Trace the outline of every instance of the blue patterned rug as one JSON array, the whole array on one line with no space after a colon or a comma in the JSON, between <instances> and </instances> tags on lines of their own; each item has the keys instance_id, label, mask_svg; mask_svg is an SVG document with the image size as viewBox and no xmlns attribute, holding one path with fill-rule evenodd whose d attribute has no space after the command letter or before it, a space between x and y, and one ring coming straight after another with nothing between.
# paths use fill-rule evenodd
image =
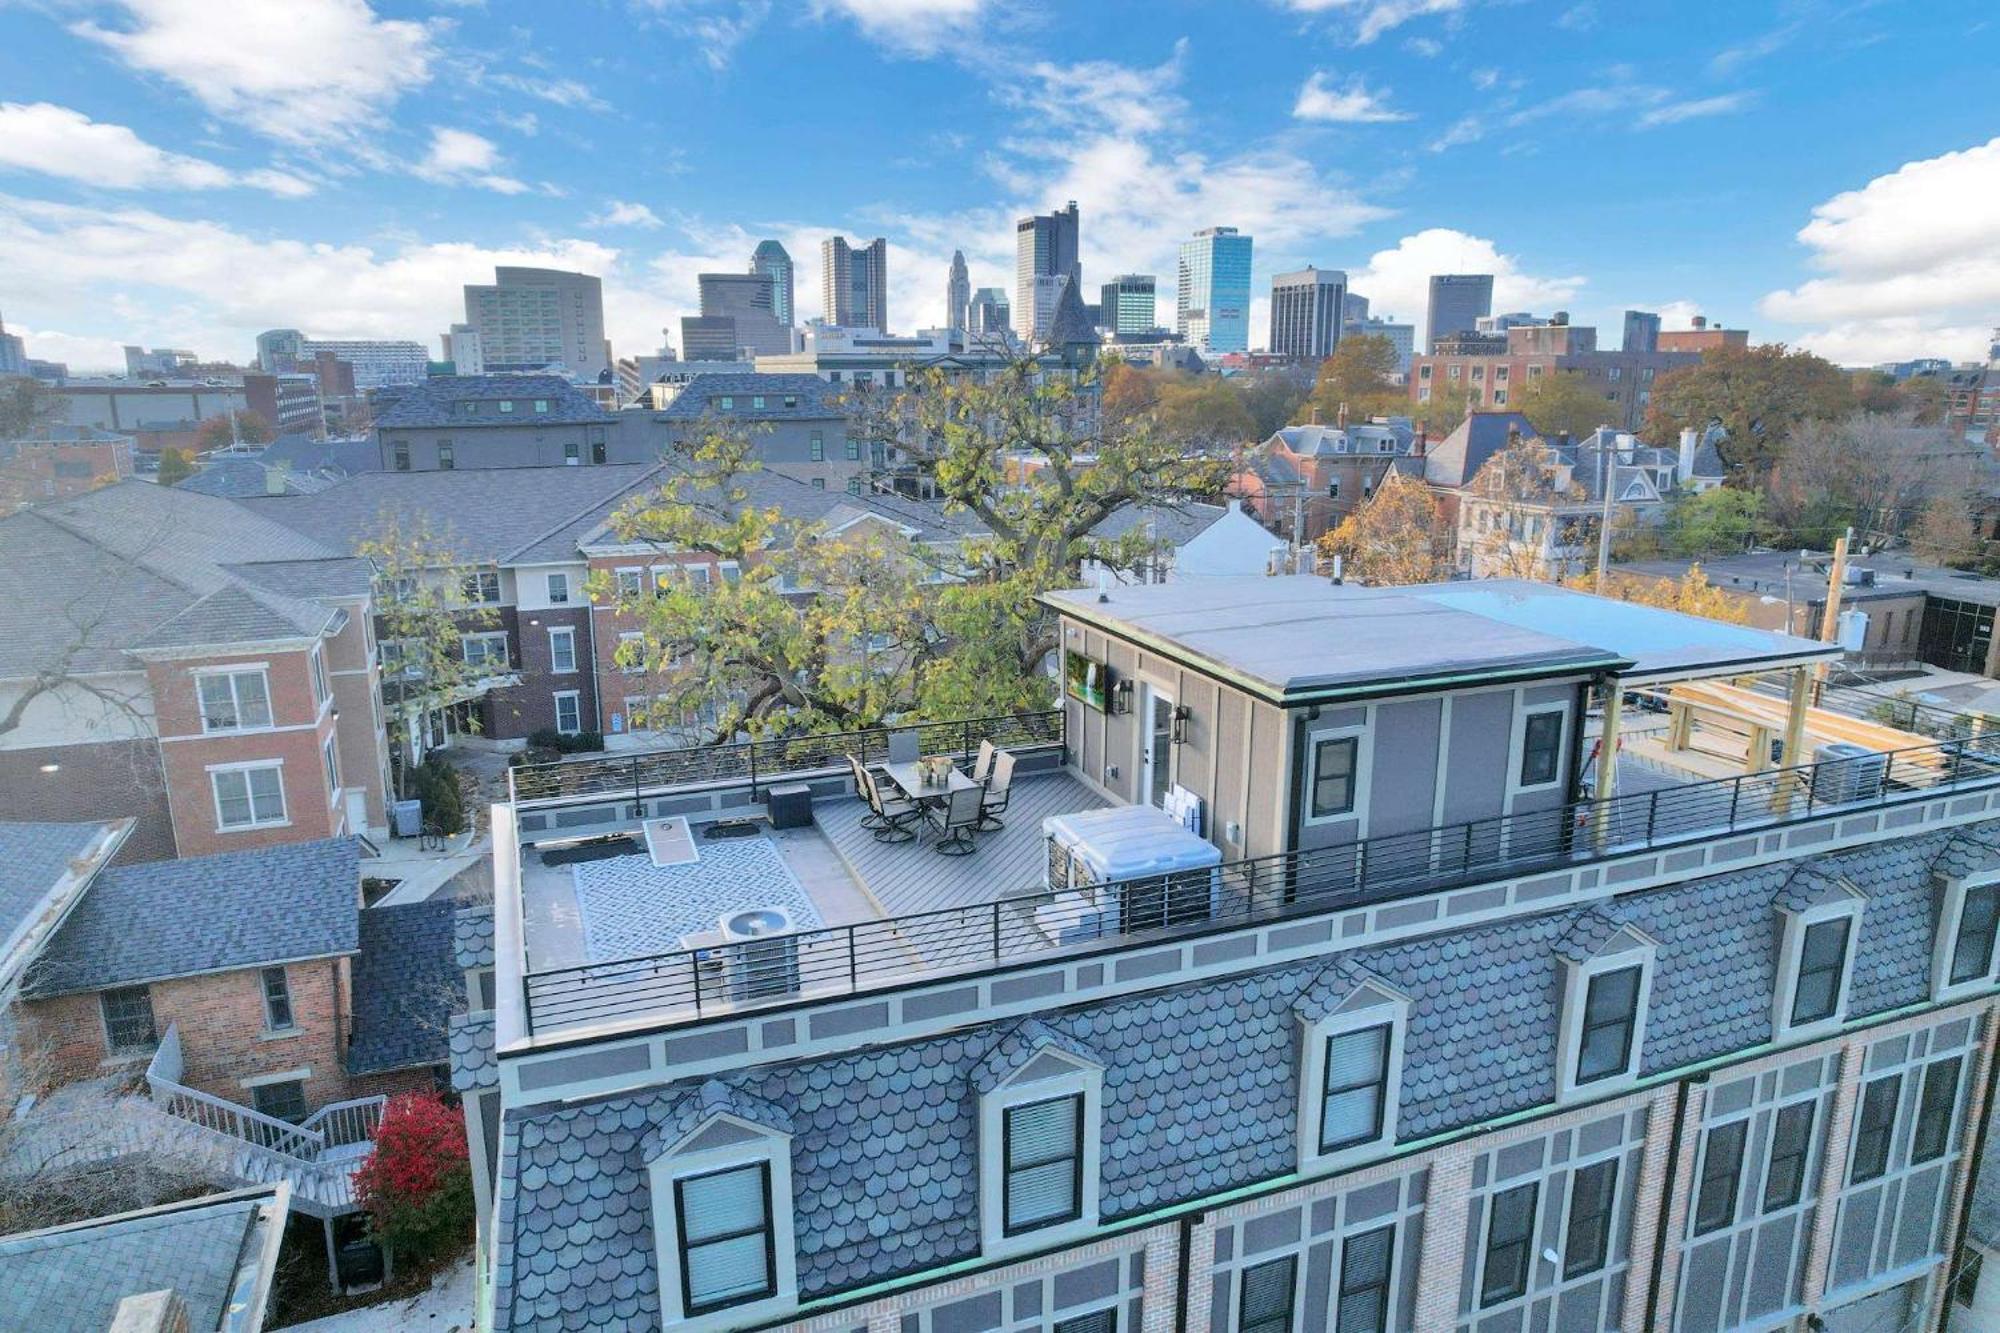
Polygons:
<instances>
[{"instance_id":1,"label":"blue patterned rug","mask_svg":"<svg viewBox=\"0 0 2000 1333\"><path fill-rule=\"evenodd\" d=\"M798 930L818 928L823 922L808 896L769 838L696 839L699 861L659 868L643 853L574 865L572 871L588 960L599 962L646 956L676 949L683 934L716 929L722 915L754 907L776 906L788 910Z\"/></svg>"}]
</instances>

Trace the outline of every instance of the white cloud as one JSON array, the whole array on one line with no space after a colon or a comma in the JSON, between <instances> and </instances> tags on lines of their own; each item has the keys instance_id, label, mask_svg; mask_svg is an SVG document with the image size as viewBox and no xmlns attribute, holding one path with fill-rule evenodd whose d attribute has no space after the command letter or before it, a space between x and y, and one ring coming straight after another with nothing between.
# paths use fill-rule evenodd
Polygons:
<instances>
[{"instance_id":1,"label":"white cloud","mask_svg":"<svg viewBox=\"0 0 2000 1333\"><path fill-rule=\"evenodd\" d=\"M212 112L284 141L302 143L343 139L377 125L398 98L428 81L437 50L428 24L379 18L363 0L301 0L255 5L222 4L209 0L121 0L124 22L111 28L89 20L74 24L71 31L106 48L131 68L180 84Z\"/></svg>"},{"instance_id":2,"label":"white cloud","mask_svg":"<svg viewBox=\"0 0 2000 1333\"><path fill-rule=\"evenodd\" d=\"M1313 71L1300 90L1292 111L1294 119L1325 123L1386 123L1411 119L1409 113L1397 111L1388 105L1389 91L1371 92L1360 75L1350 78L1344 86L1336 87L1327 71Z\"/></svg>"},{"instance_id":3,"label":"white cloud","mask_svg":"<svg viewBox=\"0 0 2000 1333\"><path fill-rule=\"evenodd\" d=\"M1555 21L1555 26L1564 30L1581 32L1590 30L1597 25L1598 16L1595 4L1588 0L1584 0L1562 11Z\"/></svg>"},{"instance_id":4,"label":"white cloud","mask_svg":"<svg viewBox=\"0 0 2000 1333\"><path fill-rule=\"evenodd\" d=\"M585 225L602 227L607 226L655 229L665 225L652 209L643 203L615 200L608 200L601 211L587 219Z\"/></svg>"},{"instance_id":5,"label":"white cloud","mask_svg":"<svg viewBox=\"0 0 2000 1333\"><path fill-rule=\"evenodd\" d=\"M433 127L431 144L424 158L413 167L416 174L435 183L470 185L509 195L527 192L530 187L523 182L499 172L502 160L497 147L492 141L472 132L448 127Z\"/></svg>"},{"instance_id":6,"label":"white cloud","mask_svg":"<svg viewBox=\"0 0 2000 1333\"><path fill-rule=\"evenodd\" d=\"M1392 316L1416 325L1420 345L1428 339L1427 316L1429 278L1436 273L1491 273L1494 277L1494 310L1533 310L1543 314L1572 304L1585 284L1581 276L1539 276L1525 272L1516 258L1501 252L1493 241L1449 228L1431 228L1402 238L1394 248L1376 252L1363 268L1350 272L1350 289L1369 298L1371 315Z\"/></svg>"},{"instance_id":7,"label":"white cloud","mask_svg":"<svg viewBox=\"0 0 2000 1333\"><path fill-rule=\"evenodd\" d=\"M895 52L916 56L934 56L954 41L967 37L976 27L986 7L986 0L812 0L813 13L823 16L834 13L852 20L869 39Z\"/></svg>"},{"instance_id":8,"label":"white cloud","mask_svg":"<svg viewBox=\"0 0 2000 1333\"><path fill-rule=\"evenodd\" d=\"M1428 145L1430 152L1441 153L1455 147L1479 141L1484 135L1484 118L1475 115L1464 117L1455 122Z\"/></svg>"},{"instance_id":9,"label":"white cloud","mask_svg":"<svg viewBox=\"0 0 2000 1333\"><path fill-rule=\"evenodd\" d=\"M1768 32L1748 41L1719 51L1709 62L1710 72L1721 77L1733 73L1744 65L1763 59L1785 48L1805 29L1802 23L1793 23Z\"/></svg>"},{"instance_id":10,"label":"white cloud","mask_svg":"<svg viewBox=\"0 0 2000 1333\"><path fill-rule=\"evenodd\" d=\"M146 142L126 126L94 121L76 110L47 103L0 103L0 167L40 173L104 188L202 190L233 187L257 188L287 198L312 194L315 185L301 177L275 169L234 170L204 159L168 151Z\"/></svg>"},{"instance_id":11,"label":"white cloud","mask_svg":"<svg viewBox=\"0 0 2000 1333\"><path fill-rule=\"evenodd\" d=\"M1642 129L1654 128L1676 124L1690 120L1731 114L1749 107L1755 100L1755 93L1745 91L1663 104L1647 111L1638 118L1637 126Z\"/></svg>"},{"instance_id":12,"label":"white cloud","mask_svg":"<svg viewBox=\"0 0 2000 1333\"><path fill-rule=\"evenodd\" d=\"M124 372L123 343L113 338L74 335L58 330L25 326L17 323L9 325L8 331L23 338L28 355L36 359L54 361L66 365L73 374L85 374L95 371L113 371L120 374Z\"/></svg>"},{"instance_id":13,"label":"white cloud","mask_svg":"<svg viewBox=\"0 0 2000 1333\"><path fill-rule=\"evenodd\" d=\"M2000 233L2000 137L1972 148L1910 163L1818 205L1797 238L1812 251L1809 265L1823 274L1790 289L1771 292L1759 304L1763 315L1809 329L1797 341L1833 359L1861 363L1923 355L1969 358L1979 354L2000 304L2000 251L1993 242Z\"/></svg>"},{"instance_id":14,"label":"white cloud","mask_svg":"<svg viewBox=\"0 0 2000 1333\"><path fill-rule=\"evenodd\" d=\"M1466 6L1466 0L1283 0L1289 9L1306 13L1325 13L1338 12L1352 17L1354 24L1353 40L1360 45L1371 43L1382 35L1418 17L1459 12Z\"/></svg>"},{"instance_id":15,"label":"white cloud","mask_svg":"<svg viewBox=\"0 0 2000 1333\"><path fill-rule=\"evenodd\" d=\"M1493 68L1483 68L1472 71L1471 80L1475 89L1481 91L1488 91L1497 85L1500 79L1500 71Z\"/></svg>"},{"instance_id":16,"label":"white cloud","mask_svg":"<svg viewBox=\"0 0 2000 1333\"><path fill-rule=\"evenodd\" d=\"M1140 135L1164 130L1187 111L1178 89L1188 45L1183 37L1165 62L1151 68L1137 68L1097 59L1068 65L1042 60L1028 66L1026 81L1006 80L994 89L1001 102L1028 112L1050 126L1099 132L1107 128L1121 135Z\"/></svg>"},{"instance_id":17,"label":"white cloud","mask_svg":"<svg viewBox=\"0 0 2000 1333\"><path fill-rule=\"evenodd\" d=\"M213 222L169 218L151 210L86 208L0 195L0 289L9 293L9 313L30 329L61 325L83 346L108 339L193 347L206 356L247 357L255 333L273 327L301 327L317 335L428 339L462 315L462 285L489 281L496 265L540 266L596 273L605 278L608 332L621 352L656 346L661 312L638 275L622 268L622 251L582 238L556 238L510 247L447 241L382 247L253 236ZM85 310L103 323L96 329L83 326ZM34 354L53 355L60 343Z\"/></svg>"},{"instance_id":18,"label":"white cloud","mask_svg":"<svg viewBox=\"0 0 2000 1333\"><path fill-rule=\"evenodd\" d=\"M1403 43L1405 49L1423 58L1434 58L1442 53L1444 49L1443 44L1433 39L1422 37L1412 37Z\"/></svg>"},{"instance_id":19,"label":"white cloud","mask_svg":"<svg viewBox=\"0 0 2000 1333\"><path fill-rule=\"evenodd\" d=\"M547 79L503 73L484 75L486 82L562 107L602 112L610 110L610 104L599 97L585 84L577 80L565 78Z\"/></svg>"},{"instance_id":20,"label":"white cloud","mask_svg":"<svg viewBox=\"0 0 2000 1333\"><path fill-rule=\"evenodd\" d=\"M659 14L663 24L670 25L677 39L697 50L711 70L719 72L728 68L738 47L764 23L770 11L769 0L634 0L635 5Z\"/></svg>"}]
</instances>

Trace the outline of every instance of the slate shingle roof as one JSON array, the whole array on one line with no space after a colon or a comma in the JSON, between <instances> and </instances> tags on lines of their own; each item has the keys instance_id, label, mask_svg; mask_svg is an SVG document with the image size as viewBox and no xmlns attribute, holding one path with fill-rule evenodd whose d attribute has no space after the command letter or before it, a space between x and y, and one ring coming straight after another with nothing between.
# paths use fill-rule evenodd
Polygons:
<instances>
[{"instance_id":1,"label":"slate shingle roof","mask_svg":"<svg viewBox=\"0 0 2000 1333\"><path fill-rule=\"evenodd\" d=\"M39 997L356 952L359 946L359 843L343 837L103 870L31 969L23 993Z\"/></svg>"},{"instance_id":2,"label":"slate shingle roof","mask_svg":"<svg viewBox=\"0 0 2000 1333\"><path fill-rule=\"evenodd\" d=\"M63 1227L0 1238L0 1328L47 1333L100 1333L111 1327L119 1301L129 1296L172 1287L187 1304L190 1330L220 1330L242 1267L272 1261L283 1230L282 1218L265 1221L262 1210L273 1201L273 1186L163 1208L102 1218Z\"/></svg>"},{"instance_id":3,"label":"slate shingle roof","mask_svg":"<svg viewBox=\"0 0 2000 1333\"><path fill-rule=\"evenodd\" d=\"M451 1055L448 1032L451 1015L465 1007L464 974L456 961L454 935L455 904L446 898L392 906L379 906L362 910L359 925L360 952L352 967L353 1033L346 1059L350 1075L449 1064Z\"/></svg>"},{"instance_id":4,"label":"slate shingle roof","mask_svg":"<svg viewBox=\"0 0 2000 1333\"><path fill-rule=\"evenodd\" d=\"M457 1014L450 1018L448 1031L453 1090L460 1093L497 1086L498 1080L495 1052L495 1017L490 1011L474 1014Z\"/></svg>"},{"instance_id":5,"label":"slate shingle roof","mask_svg":"<svg viewBox=\"0 0 2000 1333\"><path fill-rule=\"evenodd\" d=\"M697 420L712 409L717 415L737 416L750 420L820 420L846 417L839 390L816 375L784 373L708 373L695 375L668 406L653 415L655 420L683 422ZM721 409L714 400L727 395L735 400L731 408ZM762 407L753 406L752 399L760 395L765 399ZM797 400L791 407L784 405L787 395Z\"/></svg>"},{"instance_id":6,"label":"slate shingle roof","mask_svg":"<svg viewBox=\"0 0 2000 1333\"><path fill-rule=\"evenodd\" d=\"M1522 436L1531 437L1537 434L1533 424L1519 412L1475 411L1443 439L1429 449L1424 458L1426 480L1434 485L1454 488L1466 485L1493 455L1507 446L1510 429L1518 429Z\"/></svg>"},{"instance_id":7,"label":"slate shingle roof","mask_svg":"<svg viewBox=\"0 0 2000 1333\"><path fill-rule=\"evenodd\" d=\"M1375 978L1410 998L1399 1137L1407 1142L1547 1104L1553 1099L1563 946L1585 914L1564 910L1352 951L1327 960L1111 1001L1040 1017L1037 1026L1104 1059L1102 1207L1113 1218L1275 1177L1295 1166L1297 1005L1336 971ZM789 1109L795 1123L792 1161L801 1293L808 1298L977 1254L977 1091L982 1063L1021 1026L1002 1023L894 1046L748 1070L728 1077L727 1085ZM659 1319L641 1138L697 1086L686 1083L589 1104L512 1110L503 1128L499 1328L578 1329ZM1794 862L1627 894L1600 914L1658 941L1642 1069L1649 1075L1754 1047L1769 1041L1779 918L1775 904ZM1821 874L1847 876L1866 894L1850 1009L1859 1018L1926 999L1933 871L1952 836L1938 833L1814 859Z\"/></svg>"},{"instance_id":8,"label":"slate shingle roof","mask_svg":"<svg viewBox=\"0 0 2000 1333\"><path fill-rule=\"evenodd\" d=\"M495 966L493 905L487 904L460 906L456 911L453 922L453 946L456 965L462 970Z\"/></svg>"},{"instance_id":9,"label":"slate shingle roof","mask_svg":"<svg viewBox=\"0 0 2000 1333\"><path fill-rule=\"evenodd\" d=\"M552 424L611 423L617 416L601 407L567 380L555 375L492 375L488 376L439 376L405 388L376 420L377 431L399 428L433 428L528 427ZM548 411L536 414L531 407L535 399L548 402ZM511 412L501 412L496 405L504 399L518 404ZM474 412L464 412L462 404L475 403Z\"/></svg>"}]
</instances>

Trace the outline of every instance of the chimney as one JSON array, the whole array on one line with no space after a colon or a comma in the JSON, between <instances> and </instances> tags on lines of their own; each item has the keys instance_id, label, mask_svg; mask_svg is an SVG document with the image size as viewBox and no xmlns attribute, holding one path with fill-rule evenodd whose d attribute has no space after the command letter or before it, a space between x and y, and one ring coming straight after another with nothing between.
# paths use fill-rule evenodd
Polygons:
<instances>
[{"instance_id":1,"label":"chimney","mask_svg":"<svg viewBox=\"0 0 2000 1333\"><path fill-rule=\"evenodd\" d=\"M1692 319L1692 328L1696 331L1704 330L1707 326L1707 320L1705 316L1701 315L1695 315Z\"/></svg>"},{"instance_id":2,"label":"chimney","mask_svg":"<svg viewBox=\"0 0 2000 1333\"><path fill-rule=\"evenodd\" d=\"M1423 458L1427 452L1427 427L1417 429L1414 437L1412 453L1412 457Z\"/></svg>"},{"instance_id":3,"label":"chimney","mask_svg":"<svg viewBox=\"0 0 2000 1333\"><path fill-rule=\"evenodd\" d=\"M190 1313L184 1298L174 1289L166 1288L123 1298L115 1309L107 1333L190 1333Z\"/></svg>"},{"instance_id":4,"label":"chimney","mask_svg":"<svg viewBox=\"0 0 2000 1333\"><path fill-rule=\"evenodd\" d=\"M1309 424L1315 425L1319 425L1319 406L1315 403L1310 406L1309 413Z\"/></svg>"},{"instance_id":5,"label":"chimney","mask_svg":"<svg viewBox=\"0 0 2000 1333\"><path fill-rule=\"evenodd\" d=\"M1686 486L1691 480L1698 437L1696 430L1690 427L1682 429L1679 434L1677 470L1677 476L1681 485Z\"/></svg>"},{"instance_id":6,"label":"chimney","mask_svg":"<svg viewBox=\"0 0 2000 1333\"><path fill-rule=\"evenodd\" d=\"M1344 400L1338 405L1337 416L1337 426L1344 431L1348 426L1348 408Z\"/></svg>"}]
</instances>

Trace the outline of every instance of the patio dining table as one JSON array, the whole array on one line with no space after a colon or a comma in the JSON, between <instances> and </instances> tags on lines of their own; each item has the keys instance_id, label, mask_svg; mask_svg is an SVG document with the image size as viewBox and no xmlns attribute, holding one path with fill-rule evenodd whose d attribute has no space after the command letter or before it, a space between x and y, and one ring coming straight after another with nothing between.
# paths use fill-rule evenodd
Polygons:
<instances>
[{"instance_id":1,"label":"patio dining table","mask_svg":"<svg viewBox=\"0 0 2000 1333\"><path fill-rule=\"evenodd\" d=\"M889 763L882 766L893 782L912 800L921 805L945 802L951 792L972 788L980 785L954 767L949 770L948 782L941 784L929 783L924 780L921 761L911 761L902 763Z\"/></svg>"}]
</instances>

